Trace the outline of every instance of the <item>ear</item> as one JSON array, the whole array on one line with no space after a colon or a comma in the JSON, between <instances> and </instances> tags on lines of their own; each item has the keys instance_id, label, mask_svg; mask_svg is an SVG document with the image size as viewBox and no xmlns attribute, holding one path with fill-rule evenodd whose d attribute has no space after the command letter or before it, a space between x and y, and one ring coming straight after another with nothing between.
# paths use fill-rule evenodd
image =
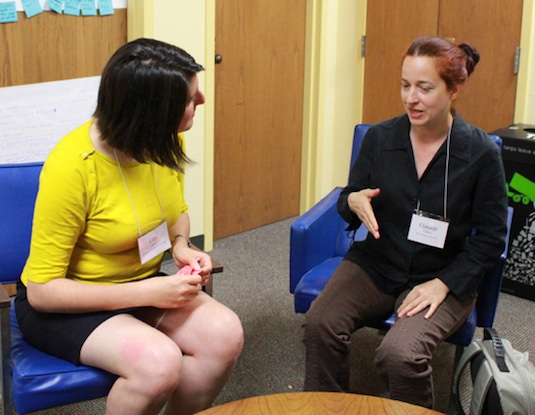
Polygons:
<instances>
[{"instance_id":1,"label":"ear","mask_svg":"<svg viewBox=\"0 0 535 415\"><path fill-rule=\"evenodd\" d=\"M451 94L450 99L453 100L457 99L460 94L462 89L462 85L456 85L452 91L451 90Z\"/></svg>"}]
</instances>

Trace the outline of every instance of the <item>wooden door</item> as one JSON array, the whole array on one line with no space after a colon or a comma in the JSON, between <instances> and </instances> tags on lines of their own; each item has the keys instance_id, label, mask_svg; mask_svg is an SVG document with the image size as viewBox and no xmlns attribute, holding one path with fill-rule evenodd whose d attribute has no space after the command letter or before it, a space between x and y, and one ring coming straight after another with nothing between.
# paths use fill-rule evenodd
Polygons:
<instances>
[{"instance_id":1,"label":"wooden door","mask_svg":"<svg viewBox=\"0 0 535 415\"><path fill-rule=\"evenodd\" d=\"M438 36L455 39L455 43L470 43L480 52L481 59L474 72L465 86L463 93L456 104L456 108L466 121L482 128L488 132L513 124L516 93L517 77L514 72L515 51L520 45L520 32L522 16L522 0L441 0Z\"/></svg>"},{"instance_id":2,"label":"wooden door","mask_svg":"<svg viewBox=\"0 0 535 415\"><path fill-rule=\"evenodd\" d=\"M407 48L414 39L422 35L435 35L438 27L439 0L428 0L424 1L416 0L369 0L367 5L366 42L363 111L363 123L376 123L398 115L404 112L400 97L400 78L402 58Z\"/></svg>"},{"instance_id":3,"label":"wooden door","mask_svg":"<svg viewBox=\"0 0 535 415\"><path fill-rule=\"evenodd\" d=\"M290 217L299 214L301 156L306 0L281 0L261 1L239 0L216 0L216 53L222 57L221 63L215 66L214 221L214 240Z\"/></svg>"},{"instance_id":4,"label":"wooden door","mask_svg":"<svg viewBox=\"0 0 535 415\"><path fill-rule=\"evenodd\" d=\"M454 39L455 43L470 43L478 49L481 55L481 60L465 87L463 93L454 105L466 121L489 131L506 126L513 123L517 78L513 71L515 50L520 43L520 27L522 12L522 0L436 0L417 3L413 0L399 0L393 3L386 0L368 1L367 36L368 49L366 57L363 114L363 121L374 123L403 113L399 92L400 67L402 55L413 39L422 35L433 35ZM391 24L382 24L381 16L385 19L395 23ZM381 48L377 49L376 44L381 44ZM383 82L386 88L380 87Z\"/></svg>"}]
</instances>

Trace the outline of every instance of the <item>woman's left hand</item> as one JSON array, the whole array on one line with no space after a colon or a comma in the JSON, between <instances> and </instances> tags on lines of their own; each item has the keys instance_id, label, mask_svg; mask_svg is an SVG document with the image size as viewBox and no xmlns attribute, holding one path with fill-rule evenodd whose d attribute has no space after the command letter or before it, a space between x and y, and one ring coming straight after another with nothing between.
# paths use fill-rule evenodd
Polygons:
<instances>
[{"instance_id":1,"label":"woman's left hand","mask_svg":"<svg viewBox=\"0 0 535 415\"><path fill-rule=\"evenodd\" d=\"M449 292L449 289L440 279L436 278L416 286L409 293L398 308L397 312L399 318L409 317L414 315L429 307L428 311L425 315L426 319L431 317L439 306L444 300Z\"/></svg>"},{"instance_id":2,"label":"woman's left hand","mask_svg":"<svg viewBox=\"0 0 535 415\"><path fill-rule=\"evenodd\" d=\"M176 243L172 250L172 254L176 265L180 268L186 265L190 266L202 276L202 285L206 285L212 272L212 262L210 256L206 253L190 247L177 244Z\"/></svg>"}]
</instances>

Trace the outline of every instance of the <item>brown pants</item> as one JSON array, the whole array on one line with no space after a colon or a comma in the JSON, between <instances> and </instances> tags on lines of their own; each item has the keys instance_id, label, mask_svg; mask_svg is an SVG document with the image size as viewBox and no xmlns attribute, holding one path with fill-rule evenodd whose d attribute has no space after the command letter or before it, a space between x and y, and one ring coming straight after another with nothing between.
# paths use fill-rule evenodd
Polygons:
<instances>
[{"instance_id":1,"label":"brown pants","mask_svg":"<svg viewBox=\"0 0 535 415\"><path fill-rule=\"evenodd\" d=\"M381 292L362 269L356 264L344 260L335 271L323 291L313 303L305 318L303 339L306 350L306 368L304 389L308 391L349 391L349 376L348 357L351 334L360 328L374 321L382 320L390 316L408 294L409 289L398 296ZM411 317L399 319L387 333L376 351L375 363L382 378L385 383L391 398L430 408L434 407L434 397L431 361L432 354L438 344L456 330L468 317L475 303L475 297L462 301L449 294L430 319L424 319L425 311Z\"/></svg>"}]
</instances>

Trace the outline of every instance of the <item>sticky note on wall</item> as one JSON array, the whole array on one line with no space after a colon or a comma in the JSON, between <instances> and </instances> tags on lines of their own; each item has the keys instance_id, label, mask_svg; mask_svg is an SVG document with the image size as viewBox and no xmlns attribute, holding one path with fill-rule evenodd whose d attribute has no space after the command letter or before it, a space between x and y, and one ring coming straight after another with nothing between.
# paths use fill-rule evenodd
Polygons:
<instances>
[{"instance_id":1,"label":"sticky note on wall","mask_svg":"<svg viewBox=\"0 0 535 415\"><path fill-rule=\"evenodd\" d=\"M27 18L30 18L41 13L43 11L41 6L38 0L22 0L22 5L24 9Z\"/></svg>"},{"instance_id":2,"label":"sticky note on wall","mask_svg":"<svg viewBox=\"0 0 535 415\"><path fill-rule=\"evenodd\" d=\"M81 0L81 5L82 15L85 16L96 16L97 12L95 0Z\"/></svg>"},{"instance_id":3,"label":"sticky note on wall","mask_svg":"<svg viewBox=\"0 0 535 415\"><path fill-rule=\"evenodd\" d=\"M112 2L112 0L98 0L99 10L101 16L110 15L114 14L114 10Z\"/></svg>"},{"instance_id":4,"label":"sticky note on wall","mask_svg":"<svg viewBox=\"0 0 535 415\"><path fill-rule=\"evenodd\" d=\"M51 10L59 14L62 14L63 10L63 1L61 0L49 0L48 3Z\"/></svg>"},{"instance_id":5,"label":"sticky note on wall","mask_svg":"<svg viewBox=\"0 0 535 415\"><path fill-rule=\"evenodd\" d=\"M17 14L15 2L2 2L4 3L0 3L0 23L6 23L17 22L18 20L18 16Z\"/></svg>"},{"instance_id":6,"label":"sticky note on wall","mask_svg":"<svg viewBox=\"0 0 535 415\"><path fill-rule=\"evenodd\" d=\"M80 0L65 0L64 5L64 14L69 15L75 16L79 16L80 14Z\"/></svg>"}]
</instances>

